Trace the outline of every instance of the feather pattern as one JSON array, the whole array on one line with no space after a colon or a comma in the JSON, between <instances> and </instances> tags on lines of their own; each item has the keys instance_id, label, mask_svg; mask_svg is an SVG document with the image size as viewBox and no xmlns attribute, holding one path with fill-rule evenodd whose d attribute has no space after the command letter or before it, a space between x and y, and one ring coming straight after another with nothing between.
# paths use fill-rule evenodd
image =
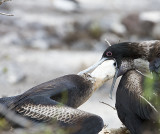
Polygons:
<instances>
[{"instance_id":1,"label":"feather pattern","mask_svg":"<svg viewBox=\"0 0 160 134\"><path fill-rule=\"evenodd\" d=\"M39 123L43 122L52 123L52 120L55 124L68 128L70 128L72 132L77 132L73 134L97 134L103 127L104 126L102 118L96 115L82 111L76 108L85 102L91 95L94 91L93 86L93 79L92 79L88 76L84 77L77 75L66 75L50 81L41 84L32 88L20 95L13 97L0 98L0 103L4 104L5 105L11 110L15 111L17 114L21 115L34 122ZM88 131L88 128L92 128L90 129Z\"/></svg>"},{"instance_id":2,"label":"feather pattern","mask_svg":"<svg viewBox=\"0 0 160 134\"><path fill-rule=\"evenodd\" d=\"M53 105L55 106L49 105L40 105L42 104L36 105L30 103L22 106L21 107L16 109L17 112L22 115L26 117L27 117L41 121L43 121L42 120L46 122L47 121L51 121L49 120L55 119L64 123L70 124L75 123L78 121L82 120L82 118L87 118L85 117L89 116L89 113L81 111L81 110L71 108L66 106L58 105Z\"/></svg>"},{"instance_id":3,"label":"feather pattern","mask_svg":"<svg viewBox=\"0 0 160 134\"><path fill-rule=\"evenodd\" d=\"M138 72L134 70L130 70L122 76L120 83L117 89L116 98L116 106L118 115L121 121L125 124L132 134L142 133L144 127L148 122L150 123L150 127L147 128L151 128L151 126L153 126L154 122L156 122L158 118L158 114L154 107L149 103L142 98L141 95L143 94L144 90L143 84L144 80L144 76L142 75Z\"/></svg>"}]
</instances>

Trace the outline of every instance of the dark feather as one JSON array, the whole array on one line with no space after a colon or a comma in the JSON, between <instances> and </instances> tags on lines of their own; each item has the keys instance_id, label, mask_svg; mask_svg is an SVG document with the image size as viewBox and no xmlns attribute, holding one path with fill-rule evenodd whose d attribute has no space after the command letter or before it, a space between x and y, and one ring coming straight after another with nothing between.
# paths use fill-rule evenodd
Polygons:
<instances>
[{"instance_id":1,"label":"dark feather","mask_svg":"<svg viewBox=\"0 0 160 134\"><path fill-rule=\"evenodd\" d=\"M134 70L129 71L123 75L117 90L116 97L116 106L118 115L120 119L127 127L130 130L131 134L140 134L145 131L144 127L146 128L149 129L155 126L157 126L153 123L156 122L158 118L158 114L156 110L148 103L143 99L139 96L142 95L144 90L143 87L144 76L143 76L138 72ZM146 124L149 124L148 128L146 126Z\"/></svg>"}]
</instances>

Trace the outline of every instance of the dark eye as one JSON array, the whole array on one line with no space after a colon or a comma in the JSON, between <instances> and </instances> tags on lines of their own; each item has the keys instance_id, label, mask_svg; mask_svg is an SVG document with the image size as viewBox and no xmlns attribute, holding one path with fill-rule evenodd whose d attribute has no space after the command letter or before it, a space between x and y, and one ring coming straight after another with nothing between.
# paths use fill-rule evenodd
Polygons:
<instances>
[{"instance_id":1,"label":"dark eye","mask_svg":"<svg viewBox=\"0 0 160 134\"><path fill-rule=\"evenodd\" d=\"M113 65L116 67L117 65L117 63L115 61Z\"/></svg>"},{"instance_id":2,"label":"dark eye","mask_svg":"<svg viewBox=\"0 0 160 134\"><path fill-rule=\"evenodd\" d=\"M112 52L109 51L107 52L106 53L107 56L112 56Z\"/></svg>"}]
</instances>

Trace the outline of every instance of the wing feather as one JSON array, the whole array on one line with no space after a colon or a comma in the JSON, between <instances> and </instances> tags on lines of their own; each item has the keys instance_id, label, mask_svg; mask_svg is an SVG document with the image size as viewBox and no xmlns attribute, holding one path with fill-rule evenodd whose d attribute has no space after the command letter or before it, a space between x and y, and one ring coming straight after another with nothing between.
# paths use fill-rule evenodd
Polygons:
<instances>
[{"instance_id":1,"label":"wing feather","mask_svg":"<svg viewBox=\"0 0 160 134\"><path fill-rule=\"evenodd\" d=\"M76 109L66 106L55 101L49 98L46 98L42 96L37 96L33 98L29 98L24 102L15 108L17 113L26 117L32 120L43 122L54 120L58 121L62 123L64 123L71 124L76 123L81 121L87 117L91 116L90 115L89 113ZM40 100L46 101L44 102L40 102ZM39 104L37 102L38 100Z\"/></svg>"}]
</instances>

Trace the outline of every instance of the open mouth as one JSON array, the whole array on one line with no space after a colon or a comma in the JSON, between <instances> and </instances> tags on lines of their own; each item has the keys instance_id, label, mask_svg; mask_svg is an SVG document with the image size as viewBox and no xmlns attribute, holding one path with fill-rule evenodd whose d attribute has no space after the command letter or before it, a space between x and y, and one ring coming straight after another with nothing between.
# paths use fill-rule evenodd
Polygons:
<instances>
[{"instance_id":1,"label":"open mouth","mask_svg":"<svg viewBox=\"0 0 160 134\"><path fill-rule=\"evenodd\" d=\"M102 58L97 62L93 65L86 69L78 73L78 75L83 75L83 74L91 72L91 76L101 80L102 82L103 80L102 84L105 80L106 81L110 79L113 78L113 80L111 88L109 97L112 98L112 94L115 84L116 80L118 76L119 69L117 67L116 61L113 59L109 59L104 57Z\"/></svg>"}]
</instances>

